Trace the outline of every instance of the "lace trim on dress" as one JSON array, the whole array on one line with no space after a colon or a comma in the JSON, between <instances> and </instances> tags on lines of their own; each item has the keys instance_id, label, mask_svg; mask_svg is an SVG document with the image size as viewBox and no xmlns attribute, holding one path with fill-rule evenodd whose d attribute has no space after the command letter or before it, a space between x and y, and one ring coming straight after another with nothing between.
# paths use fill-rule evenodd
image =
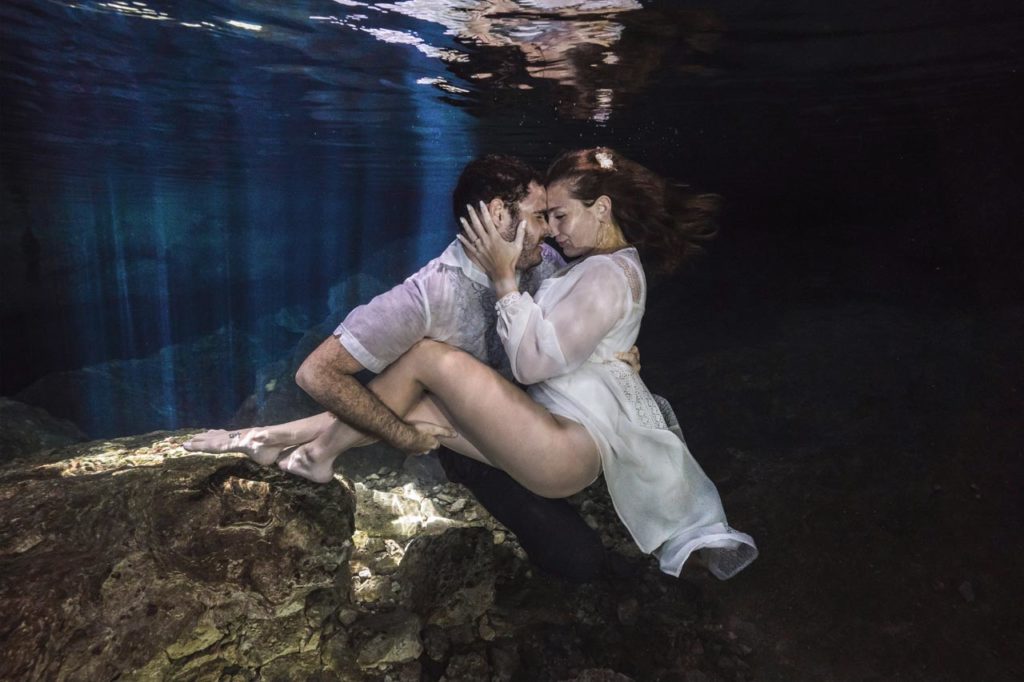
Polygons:
<instances>
[{"instance_id":1,"label":"lace trim on dress","mask_svg":"<svg viewBox=\"0 0 1024 682\"><path fill-rule=\"evenodd\" d=\"M507 294L495 302L495 308L498 313L508 313L511 308L514 308L523 295L518 291Z\"/></svg>"},{"instance_id":2,"label":"lace trim on dress","mask_svg":"<svg viewBox=\"0 0 1024 682\"><path fill-rule=\"evenodd\" d=\"M659 409L665 422L667 428L679 427L678 419L671 405L667 399L659 395L652 394L652 398L655 402Z\"/></svg>"},{"instance_id":3,"label":"lace trim on dress","mask_svg":"<svg viewBox=\"0 0 1024 682\"><path fill-rule=\"evenodd\" d=\"M633 264L629 259L614 255L610 258L622 269L626 276L629 284L634 303L639 302L642 291L642 284L639 276Z\"/></svg>"},{"instance_id":4,"label":"lace trim on dress","mask_svg":"<svg viewBox=\"0 0 1024 682\"><path fill-rule=\"evenodd\" d=\"M667 427L662 411L647 388L643 383L637 373L624 363L615 361L608 363L610 372L619 385L629 403L634 407L640 424L645 427L654 429Z\"/></svg>"}]
</instances>

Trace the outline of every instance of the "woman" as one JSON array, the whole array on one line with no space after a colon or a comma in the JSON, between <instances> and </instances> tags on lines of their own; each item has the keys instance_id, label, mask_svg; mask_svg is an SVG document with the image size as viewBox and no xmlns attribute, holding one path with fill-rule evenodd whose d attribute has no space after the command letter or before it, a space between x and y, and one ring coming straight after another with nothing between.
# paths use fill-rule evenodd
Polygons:
<instances>
[{"instance_id":1,"label":"woman","mask_svg":"<svg viewBox=\"0 0 1024 682\"><path fill-rule=\"evenodd\" d=\"M732 576L758 554L751 537L728 528L718 494L676 432L667 428L659 408L638 376L614 356L631 348L637 336L646 298L646 281L639 250L664 270L671 271L713 233L711 219L718 203L713 196L692 194L604 147L567 153L551 164L547 179L549 225L567 257L578 259L540 287L535 298L518 291L513 270L524 240L521 226L513 243L502 240L486 211L469 211L460 240L470 257L489 275L497 291L498 331L518 381L531 385L528 394L465 352L435 341L423 340L371 382L370 387L399 417L439 425L438 440L453 450L500 468L531 490L546 497L567 497L592 484L603 471L617 512L641 550L658 555L662 570L676 576L693 552L702 548L706 567L722 579ZM309 463L299 449L278 462L283 469L306 475L323 462ZM359 445L363 434L344 426L343 446Z\"/></svg>"}]
</instances>

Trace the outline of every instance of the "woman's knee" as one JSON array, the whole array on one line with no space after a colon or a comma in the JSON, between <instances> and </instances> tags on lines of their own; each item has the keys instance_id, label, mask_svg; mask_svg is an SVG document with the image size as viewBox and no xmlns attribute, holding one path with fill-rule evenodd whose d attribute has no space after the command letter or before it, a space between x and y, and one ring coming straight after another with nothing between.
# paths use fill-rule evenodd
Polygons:
<instances>
[{"instance_id":1,"label":"woman's knee","mask_svg":"<svg viewBox=\"0 0 1024 682\"><path fill-rule=\"evenodd\" d=\"M409 354L419 367L428 373L436 373L435 376L455 377L464 376L465 372L471 371L474 365L482 365L479 361L468 353L449 344L428 339L423 339L415 344L410 350Z\"/></svg>"},{"instance_id":2,"label":"woman's knee","mask_svg":"<svg viewBox=\"0 0 1024 682\"><path fill-rule=\"evenodd\" d=\"M421 363L435 364L441 362L452 362L452 359L461 356L471 357L466 353L457 348L446 343L437 341L430 339L422 339L415 343L406 354L406 356L417 360Z\"/></svg>"}]
</instances>

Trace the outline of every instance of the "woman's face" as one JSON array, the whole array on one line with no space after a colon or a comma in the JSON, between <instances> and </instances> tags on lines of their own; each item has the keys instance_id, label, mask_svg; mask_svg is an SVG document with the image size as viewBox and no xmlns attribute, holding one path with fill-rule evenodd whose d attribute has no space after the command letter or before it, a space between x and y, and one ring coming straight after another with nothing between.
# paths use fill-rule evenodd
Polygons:
<instances>
[{"instance_id":1,"label":"woman's face","mask_svg":"<svg viewBox=\"0 0 1024 682\"><path fill-rule=\"evenodd\" d=\"M597 246L598 237L601 224L598 215L598 203L589 207L571 196L567 182L555 182L547 187L548 228L567 258L573 258L587 254Z\"/></svg>"}]
</instances>

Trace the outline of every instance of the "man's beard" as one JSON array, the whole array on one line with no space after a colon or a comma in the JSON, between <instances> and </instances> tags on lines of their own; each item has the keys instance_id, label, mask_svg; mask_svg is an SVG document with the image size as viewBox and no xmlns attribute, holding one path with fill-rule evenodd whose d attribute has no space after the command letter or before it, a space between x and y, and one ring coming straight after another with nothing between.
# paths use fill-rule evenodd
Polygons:
<instances>
[{"instance_id":1,"label":"man's beard","mask_svg":"<svg viewBox=\"0 0 1024 682\"><path fill-rule=\"evenodd\" d=\"M534 267L543 261L542 251L539 247L539 242L531 245L524 242L523 250L515 266L517 270L524 271ZM510 203L505 205L509 213L510 222L513 227L513 240L521 217L519 206L514 203Z\"/></svg>"},{"instance_id":2,"label":"man's beard","mask_svg":"<svg viewBox=\"0 0 1024 682\"><path fill-rule=\"evenodd\" d=\"M524 271L539 265L543 259L542 250L538 241L531 246L525 244L522 252L515 266L517 270Z\"/></svg>"}]
</instances>

